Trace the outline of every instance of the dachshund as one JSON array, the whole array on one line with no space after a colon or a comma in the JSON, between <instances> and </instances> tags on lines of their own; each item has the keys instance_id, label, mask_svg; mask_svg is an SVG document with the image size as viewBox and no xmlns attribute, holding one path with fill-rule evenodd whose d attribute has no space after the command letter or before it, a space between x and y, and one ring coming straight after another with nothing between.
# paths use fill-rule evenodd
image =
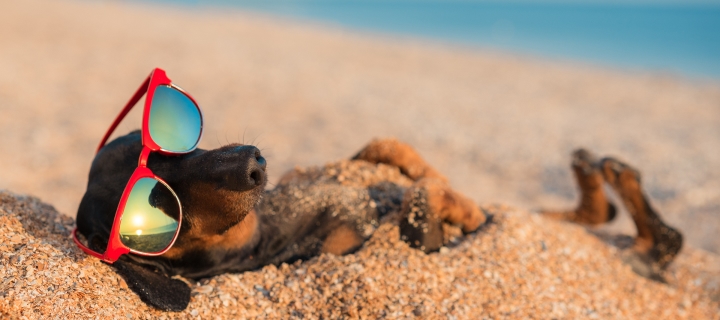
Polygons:
<instances>
[{"instance_id":1,"label":"dachshund","mask_svg":"<svg viewBox=\"0 0 720 320\"><path fill-rule=\"evenodd\" d=\"M401 237L411 247L430 253L442 247L445 242L443 225L456 225L465 234L475 232L491 218L469 198L451 188L446 177L430 165L410 146L394 139L378 139L371 142L350 159L328 164L323 167L295 168L281 177L273 189L267 191L267 162L257 147L249 145L232 144L211 150L197 149L187 154L172 157L153 152L148 161L148 167L171 187L181 201L183 216L179 234L171 249L159 256L124 255L112 265L144 302L162 310L179 311L186 308L190 300L190 287L178 277L200 279L220 274L254 270L270 264L278 265L327 253L341 255L355 251L370 237L381 221L395 214ZM682 238L679 232L663 223L642 192L639 171L613 158L597 160L586 150L578 150L573 156L572 166L581 192L580 205L572 211L542 212L546 217L588 225L598 225L612 220L617 210L607 200L601 185L608 182L620 195L639 229L633 249L642 265L652 269L655 274L666 267L680 250ZM142 148L140 131L134 131L111 142L100 150L91 166L87 188L78 210L77 229L92 249L101 252L107 245L115 212L126 183L134 170ZM156 199L157 205L162 206L162 199Z\"/></svg>"},{"instance_id":2,"label":"dachshund","mask_svg":"<svg viewBox=\"0 0 720 320\"><path fill-rule=\"evenodd\" d=\"M400 227L402 238L412 247L428 252L437 251L443 244L443 221L458 226L466 233L473 232L486 222L487 217L473 201L451 188L447 179L423 160L412 147L393 139L384 139L371 142L351 159L328 165L322 168L295 169L281 177L274 189L265 191L268 164L258 148L250 145L233 144L212 150L197 149L190 153L178 156L167 156L153 152L148 161L148 167L174 190L182 205L182 224L176 241L168 251L159 256L124 255L112 265L144 302L161 309L177 311L185 309L190 299L190 289L186 283L176 278L199 279L225 273L253 270L269 264L278 264L309 258L325 252L340 255L357 250L379 225L382 218L391 212L400 212ZM135 131L114 140L99 151L91 166L87 188L79 207L77 217L77 229L92 249L102 253L107 244L115 212L126 183L134 170L142 148L140 131ZM156 205L162 206L162 199L155 199Z\"/></svg>"}]
</instances>

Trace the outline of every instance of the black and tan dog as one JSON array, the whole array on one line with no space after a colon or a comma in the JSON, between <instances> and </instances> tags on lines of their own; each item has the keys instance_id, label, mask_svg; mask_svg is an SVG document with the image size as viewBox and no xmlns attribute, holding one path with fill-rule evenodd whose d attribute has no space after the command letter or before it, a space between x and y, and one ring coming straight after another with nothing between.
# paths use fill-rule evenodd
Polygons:
<instances>
[{"instance_id":1,"label":"black and tan dog","mask_svg":"<svg viewBox=\"0 0 720 320\"><path fill-rule=\"evenodd\" d=\"M148 167L171 186L182 203L183 219L179 236L171 249L160 257L125 255L113 265L132 289L147 303L165 310L183 310L190 300L190 289L184 282L171 278L178 275L192 280L228 272L240 272L314 256L323 253L345 254L356 249L373 233L384 213L400 211L405 218L400 223L402 236L412 246L429 252L439 249L443 240L443 220L458 225L466 232L472 232L485 222L486 217L474 203L448 186L447 179L426 163L412 148L395 140L379 140L369 144L351 160L320 168L304 170L296 169L283 176L274 190L266 191L266 162L257 147L245 145L230 145L213 150L198 149L189 154L178 156L150 155ZM115 211L126 183L136 166L141 147L141 134L137 131L112 141L97 154L90 170L88 186L80 205L77 217L78 229L93 249L102 252L106 246Z\"/></svg>"},{"instance_id":2,"label":"black and tan dog","mask_svg":"<svg viewBox=\"0 0 720 320\"><path fill-rule=\"evenodd\" d=\"M113 265L134 291L148 304L166 310L183 310L190 301L190 290L186 283L172 276L196 279L228 272L240 272L310 257L323 253L344 254L354 251L370 236L384 216L391 212L398 213L401 237L413 247L430 253L443 246L443 221L458 226L466 233L476 231L486 220L486 216L471 200L450 188L446 178L428 164L409 146L392 139L373 141L350 160L342 161L319 168L296 169L284 175L274 189L266 191L266 162L257 147L245 145L230 145L212 150L196 150L190 154L170 157L153 153L148 163L153 172L170 184L182 202L183 222L177 241L169 251L158 257L125 255ZM610 220L615 212L595 186L604 180L617 187L629 206L640 231L636 247L642 256L662 267L671 261L680 247L679 234L663 224L641 194L637 172L612 159L597 164L576 153L575 169L583 196L579 209L571 212L547 214L552 217L583 223L596 224ZM136 166L141 147L141 134L137 131L112 141L98 153L92 164L87 190L80 205L77 218L78 229L93 250L102 251L106 246L115 211L126 183Z\"/></svg>"}]
</instances>

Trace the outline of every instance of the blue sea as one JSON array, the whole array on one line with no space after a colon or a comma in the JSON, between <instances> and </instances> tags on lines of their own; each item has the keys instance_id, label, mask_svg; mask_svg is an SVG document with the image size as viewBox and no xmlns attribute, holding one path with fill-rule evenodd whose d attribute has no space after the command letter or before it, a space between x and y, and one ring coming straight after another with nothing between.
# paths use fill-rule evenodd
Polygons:
<instances>
[{"instance_id":1,"label":"blue sea","mask_svg":"<svg viewBox=\"0 0 720 320\"><path fill-rule=\"evenodd\" d=\"M693 77L720 79L720 2L656 2L652 1L618 2L546 2L542 1L520 2L388 0L344 1L295 0L291 1L167 0L149 0L155 2L171 3L195 7L229 7L266 14L324 23L362 32L426 39L475 47L495 49L556 59L566 59L626 69L656 72L668 72Z\"/></svg>"}]
</instances>

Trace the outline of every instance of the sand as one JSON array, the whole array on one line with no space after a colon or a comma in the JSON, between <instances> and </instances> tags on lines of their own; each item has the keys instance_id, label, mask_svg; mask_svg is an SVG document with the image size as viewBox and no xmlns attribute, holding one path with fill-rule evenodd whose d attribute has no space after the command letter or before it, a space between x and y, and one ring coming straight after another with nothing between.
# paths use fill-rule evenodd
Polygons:
<instances>
[{"instance_id":1,"label":"sand","mask_svg":"<svg viewBox=\"0 0 720 320\"><path fill-rule=\"evenodd\" d=\"M145 305L110 267L82 253L69 239L73 221L37 199L3 192L0 196L0 304L0 316L11 318L74 318L154 319L158 318L227 319L233 318L284 319L403 319L407 318L436 319L532 318L705 319L720 318L720 257L687 247L665 274L668 283L664 284L639 277L620 260L620 251L579 226L551 221L525 211L505 206L483 206L484 210L493 214L493 222L475 233L464 237L433 254L425 254L400 241L397 225L384 222L358 252L344 256L326 254L290 265L267 266L258 271L223 275L190 283L193 288L191 304L181 313L163 312Z\"/></svg>"},{"instance_id":2,"label":"sand","mask_svg":"<svg viewBox=\"0 0 720 320\"><path fill-rule=\"evenodd\" d=\"M475 318L476 313L497 318L536 311L535 317L622 317L718 317L718 298L712 294L715 256L705 251L720 253L720 170L720 84L717 80L689 79L671 74L620 70L404 38L370 35L310 23L282 20L230 10L198 10L115 2L32 1L3 1L0 12L0 189L37 196L63 214L56 217L51 208L29 209L62 221L44 226L42 221L32 228L58 228L60 235L36 234L12 219L21 214L4 207L2 229L2 310L36 312L15 302L50 297L58 317L76 315L74 309L150 311L130 293L122 302L102 295L116 290L99 281L117 279L111 269L78 253L65 234L84 190L95 146L116 114L152 68L158 66L199 101L207 121L203 147L214 148L233 141L258 144L268 161L271 183L291 167L318 165L350 156L374 137L395 136L413 145L461 191L482 204L498 203L502 223L439 255L424 256L395 241L397 229L386 225L359 253L345 257L323 256L302 264L210 279L199 287L190 308L205 318L227 312L272 312L282 318L295 310L308 317L336 312L368 312L368 317L406 312L429 318L449 310L460 318ZM614 249L578 227L539 220L527 210L573 206L577 197L569 167L569 152L582 145L602 155L615 155L641 169L648 196L670 224L684 232L689 244L670 272L670 287L636 277L618 261ZM48 293L24 273L41 261L57 264L42 279L67 295ZM632 235L634 231L626 213L603 232ZM118 128L121 135L140 126L139 108ZM575 261L570 258L583 247L589 260ZM544 241L547 251L538 252L538 241ZM4 281L24 277L11 287ZM388 270L381 279L377 264ZM329 307L316 306L330 297ZM538 280L524 280L528 271ZM424 281L434 286L417 286Z\"/></svg>"}]
</instances>

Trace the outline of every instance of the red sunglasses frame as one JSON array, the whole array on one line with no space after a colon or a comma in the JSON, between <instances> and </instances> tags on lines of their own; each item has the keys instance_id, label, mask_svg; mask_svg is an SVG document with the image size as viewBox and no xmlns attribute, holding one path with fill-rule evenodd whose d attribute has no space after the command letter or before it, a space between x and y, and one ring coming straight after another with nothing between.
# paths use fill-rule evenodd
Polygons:
<instances>
[{"instance_id":1,"label":"red sunglasses frame","mask_svg":"<svg viewBox=\"0 0 720 320\"><path fill-rule=\"evenodd\" d=\"M73 231L73 239L77 246L86 253L111 264L118 260L121 255L131 253L146 256L158 256L164 254L172 247L178 236L182 221L182 207L179 199L175 193L165 181L153 173L146 165L151 151L166 155L177 155L189 153L195 150L202 136L203 128L203 118L201 109L195 100L186 92L172 83L163 69L155 68L124 107L108 130L98 146L96 154L104 147L107 141L119 124L140 99L146 94L141 131L143 148L139 157L138 166L134 171L125 187L115 214L114 221L111 229L107 247L104 253L99 253L86 246L77 238L77 226ZM130 194L137 181L143 178L152 178L165 185L175 197L178 202L179 214L178 227L172 240L168 246L159 252L150 253L138 251L128 247L121 242L119 232L121 218ZM163 85L172 87L188 97L199 111L201 124L200 129L200 136L197 143L188 152L175 152L162 149L151 137L149 129L149 120L152 101L156 88Z\"/></svg>"}]
</instances>

